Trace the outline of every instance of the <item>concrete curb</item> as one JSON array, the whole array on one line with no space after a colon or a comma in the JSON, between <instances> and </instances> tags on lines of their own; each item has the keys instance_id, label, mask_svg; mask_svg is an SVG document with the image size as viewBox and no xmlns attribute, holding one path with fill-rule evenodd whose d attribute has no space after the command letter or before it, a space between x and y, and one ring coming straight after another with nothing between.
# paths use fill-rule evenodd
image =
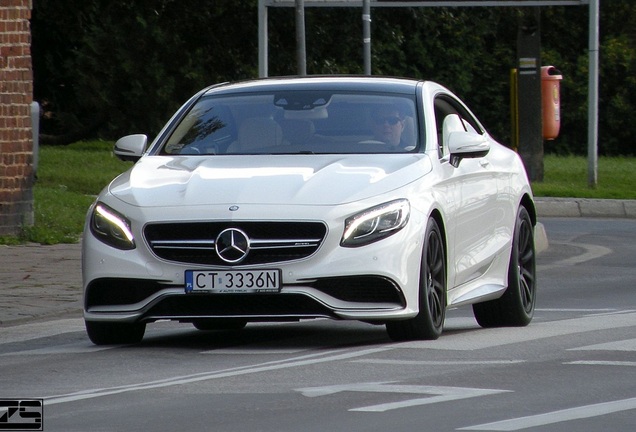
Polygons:
<instances>
[{"instance_id":1,"label":"concrete curb","mask_svg":"<svg viewBox=\"0 0 636 432\"><path fill-rule=\"evenodd\" d=\"M538 217L588 217L611 218L636 218L636 200L595 199L583 198L558 198L536 197L535 201Z\"/></svg>"}]
</instances>

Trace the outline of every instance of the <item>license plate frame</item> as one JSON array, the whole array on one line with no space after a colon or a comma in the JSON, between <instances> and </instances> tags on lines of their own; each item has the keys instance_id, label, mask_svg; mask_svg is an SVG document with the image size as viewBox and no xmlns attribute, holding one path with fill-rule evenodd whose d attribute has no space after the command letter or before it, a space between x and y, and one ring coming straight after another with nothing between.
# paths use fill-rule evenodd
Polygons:
<instances>
[{"instance_id":1,"label":"license plate frame","mask_svg":"<svg viewBox=\"0 0 636 432\"><path fill-rule=\"evenodd\" d=\"M200 292L205 293L232 294L241 293L265 293L280 292L282 285L282 273L280 269L260 269L256 270L186 270L184 284L186 293L196 293Z\"/></svg>"}]
</instances>

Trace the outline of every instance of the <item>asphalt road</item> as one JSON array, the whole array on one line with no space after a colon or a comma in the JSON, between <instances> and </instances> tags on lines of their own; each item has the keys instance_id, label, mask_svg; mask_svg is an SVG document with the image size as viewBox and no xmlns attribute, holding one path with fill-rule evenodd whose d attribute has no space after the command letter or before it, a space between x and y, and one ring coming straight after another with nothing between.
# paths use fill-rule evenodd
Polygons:
<instances>
[{"instance_id":1,"label":"asphalt road","mask_svg":"<svg viewBox=\"0 0 636 432\"><path fill-rule=\"evenodd\" d=\"M481 329L474 321L470 307L449 311L443 335L438 341L391 343L382 326L324 320L300 323L252 324L240 332L199 332L188 325L165 322L150 326L142 344L132 346L98 347L91 345L84 333L82 321L74 316L48 321L30 322L0 329L0 400L44 399L42 418L44 431L113 431L136 430L161 431L425 431L628 431L636 426L636 227L636 220L620 219L542 219L551 246L538 257L539 296L535 320L526 328ZM0 407L0 427L5 410L8 420L16 422L19 412ZM37 408L27 407L22 412L40 412Z\"/></svg>"}]
</instances>

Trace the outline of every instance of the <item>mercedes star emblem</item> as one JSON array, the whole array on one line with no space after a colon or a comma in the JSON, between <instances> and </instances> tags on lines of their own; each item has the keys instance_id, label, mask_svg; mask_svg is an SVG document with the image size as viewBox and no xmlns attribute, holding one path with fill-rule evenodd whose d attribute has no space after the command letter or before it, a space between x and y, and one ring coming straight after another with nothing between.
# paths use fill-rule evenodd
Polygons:
<instances>
[{"instance_id":1,"label":"mercedes star emblem","mask_svg":"<svg viewBox=\"0 0 636 432\"><path fill-rule=\"evenodd\" d=\"M219 257L224 261L231 264L240 262L246 257L250 249L250 241L246 233L239 229L235 228L229 228L222 231L217 237L215 243L215 249Z\"/></svg>"}]
</instances>

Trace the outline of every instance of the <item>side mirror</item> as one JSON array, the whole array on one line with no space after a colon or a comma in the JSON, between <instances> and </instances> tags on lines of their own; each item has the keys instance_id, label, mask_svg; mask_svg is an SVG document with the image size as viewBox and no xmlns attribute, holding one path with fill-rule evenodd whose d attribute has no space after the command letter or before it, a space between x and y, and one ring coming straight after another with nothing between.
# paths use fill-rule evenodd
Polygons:
<instances>
[{"instance_id":1,"label":"side mirror","mask_svg":"<svg viewBox=\"0 0 636 432\"><path fill-rule=\"evenodd\" d=\"M140 134L135 134L133 135L129 135L121 138L115 143L114 150L114 154L120 159L124 161L131 161L135 162L141 158L146 148L148 139L146 135Z\"/></svg>"},{"instance_id":2,"label":"side mirror","mask_svg":"<svg viewBox=\"0 0 636 432\"><path fill-rule=\"evenodd\" d=\"M448 148L450 155L450 162L454 167L458 167L461 159L468 158L480 158L486 156L490 149L490 145L486 138L479 134L473 132L461 131L450 132L448 138Z\"/></svg>"}]
</instances>

